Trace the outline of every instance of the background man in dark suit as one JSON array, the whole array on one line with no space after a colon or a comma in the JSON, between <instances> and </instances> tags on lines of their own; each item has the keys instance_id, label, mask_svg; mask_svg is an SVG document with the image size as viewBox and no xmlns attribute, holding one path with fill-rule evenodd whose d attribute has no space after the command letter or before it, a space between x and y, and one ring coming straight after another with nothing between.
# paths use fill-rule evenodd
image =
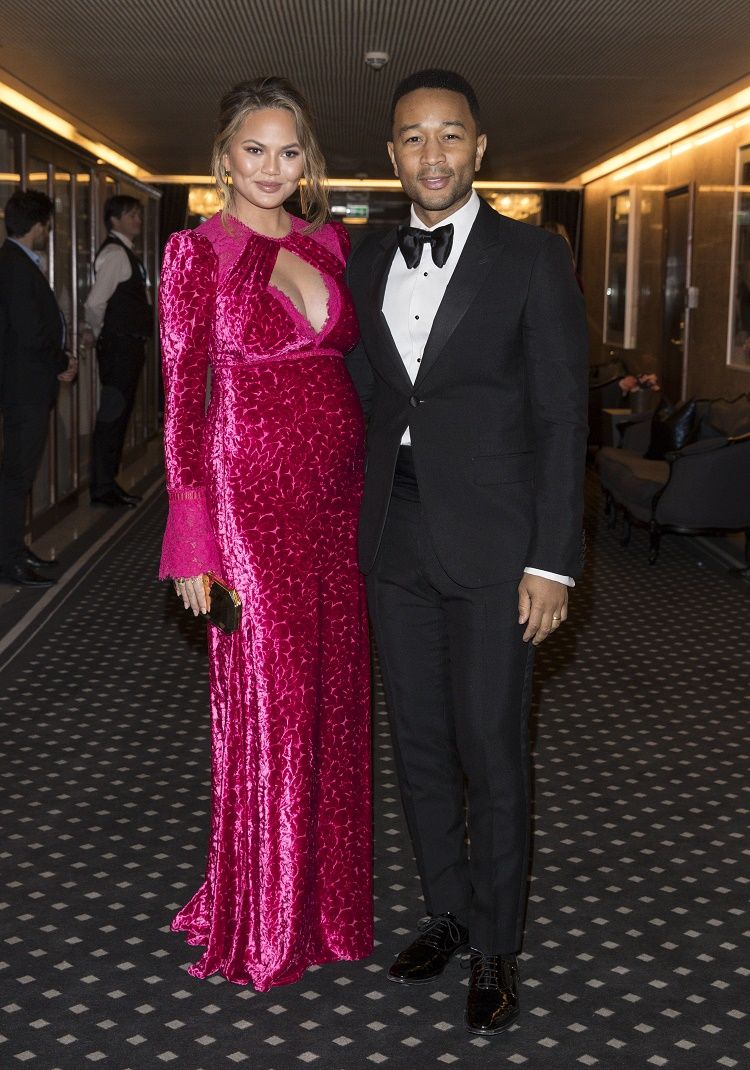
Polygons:
<instances>
[{"instance_id":1,"label":"background man in dark suit","mask_svg":"<svg viewBox=\"0 0 750 1070\"><path fill-rule=\"evenodd\" d=\"M468 1029L484 1035L503 1031L518 1015L517 962L523 927L529 834L527 726L534 647L567 618L567 593L582 565L582 492L586 436L586 331L584 310L567 244L556 235L497 215L471 188L486 146L475 93L460 75L433 69L407 78L395 91L390 154L396 174L412 201L411 226L365 240L351 258L347 276L358 308L363 344L350 356L350 370L369 417L367 470L360 531L360 551L391 717L402 795L429 916L416 940L399 955L388 972L392 981L418 985L440 975L453 953L469 944L472 964L466 1015ZM465 792L468 803L469 851L466 845Z\"/></svg>"},{"instance_id":2,"label":"background man in dark suit","mask_svg":"<svg viewBox=\"0 0 750 1070\"><path fill-rule=\"evenodd\" d=\"M55 581L37 571L56 564L39 557L23 544L26 499L41 461L47 439L50 410L56 399L60 381L73 381L78 363L64 354L65 328L62 314L44 272L39 251L46 248L54 205L46 195L37 191L16 191L5 206L5 225L8 237L0 250L0 367L2 374L0 391L3 419L3 457L0 472L0 580L31 587L49 586Z\"/></svg>"},{"instance_id":3,"label":"background man in dark suit","mask_svg":"<svg viewBox=\"0 0 750 1070\"><path fill-rule=\"evenodd\" d=\"M83 334L84 343L91 344L95 338L102 393L92 441L91 502L98 505L134 507L141 499L124 491L116 481L127 431L146 354L146 342L153 333L154 319L145 266L135 254L133 246L142 229L142 206L136 198L126 195L116 195L106 199L103 218L109 234L97 252L95 263L95 280L85 304L87 326Z\"/></svg>"}]
</instances>

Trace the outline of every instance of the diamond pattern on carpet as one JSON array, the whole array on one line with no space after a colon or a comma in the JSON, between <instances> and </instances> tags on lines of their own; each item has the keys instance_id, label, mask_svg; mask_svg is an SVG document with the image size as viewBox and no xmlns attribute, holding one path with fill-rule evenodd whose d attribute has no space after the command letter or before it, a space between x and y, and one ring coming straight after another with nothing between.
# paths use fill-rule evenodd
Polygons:
<instances>
[{"instance_id":1,"label":"diamond pattern on carpet","mask_svg":"<svg viewBox=\"0 0 750 1070\"><path fill-rule=\"evenodd\" d=\"M374 738L376 778L376 951L369 961L312 968L297 985L259 994L216 978L194 981L185 969L200 953L168 930L171 916L201 881L209 811L209 752L203 624L183 614L169 590L154 581L164 514L163 499L138 510L125 530L51 612L44 628L0 670L0 1066L72 1070L98 1065L115 1070L208 1070L232 1066L276 1070L315 1066L330 1070L375 1067L667 1068L678 1070L750 1067L750 957L748 812L750 743L748 688L750 590L744 584L699 566L679 539L666 539L658 567L648 568L643 532L625 550L599 521L599 502L592 488L588 569L572 598L571 622L539 651L534 718L535 839L522 976L522 1019L505 1036L472 1038L462 1025L467 973L456 959L434 985L413 989L386 983L385 970L422 915L419 886L401 812L385 711L379 697Z\"/></svg>"}]
</instances>

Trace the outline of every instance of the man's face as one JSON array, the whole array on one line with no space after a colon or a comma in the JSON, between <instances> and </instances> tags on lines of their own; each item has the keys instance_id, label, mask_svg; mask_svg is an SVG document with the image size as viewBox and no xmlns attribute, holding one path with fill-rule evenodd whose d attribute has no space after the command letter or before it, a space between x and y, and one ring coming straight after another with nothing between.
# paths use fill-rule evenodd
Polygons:
<instances>
[{"instance_id":1,"label":"man's face","mask_svg":"<svg viewBox=\"0 0 750 1070\"><path fill-rule=\"evenodd\" d=\"M42 251L47 249L51 227L51 218L46 221L34 224L32 228L32 248L36 251Z\"/></svg>"},{"instance_id":2,"label":"man's face","mask_svg":"<svg viewBox=\"0 0 750 1070\"><path fill-rule=\"evenodd\" d=\"M395 110L392 141L387 145L395 173L424 223L434 225L465 203L470 195L475 172L479 169L486 146L486 135L479 135L466 98L461 94L447 90L422 88L409 93L400 99Z\"/></svg>"},{"instance_id":3,"label":"man's face","mask_svg":"<svg viewBox=\"0 0 750 1070\"><path fill-rule=\"evenodd\" d=\"M113 229L133 240L140 235L142 228L142 212L140 207L133 207L113 219Z\"/></svg>"}]
</instances>

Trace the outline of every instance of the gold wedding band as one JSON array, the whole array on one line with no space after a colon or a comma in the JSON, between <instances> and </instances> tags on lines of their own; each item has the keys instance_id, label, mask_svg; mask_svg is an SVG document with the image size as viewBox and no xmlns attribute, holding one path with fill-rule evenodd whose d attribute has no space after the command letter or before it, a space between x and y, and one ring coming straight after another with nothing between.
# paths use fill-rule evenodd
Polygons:
<instances>
[{"instance_id":1,"label":"gold wedding band","mask_svg":"<svg viewBox=\"0 0 750 1070\"><path fill-rule=\"evenodd\" d=\"M560 620L563 619L559 616L554 616L553 614L552 620Z\"/></svg>"}]
</instances>

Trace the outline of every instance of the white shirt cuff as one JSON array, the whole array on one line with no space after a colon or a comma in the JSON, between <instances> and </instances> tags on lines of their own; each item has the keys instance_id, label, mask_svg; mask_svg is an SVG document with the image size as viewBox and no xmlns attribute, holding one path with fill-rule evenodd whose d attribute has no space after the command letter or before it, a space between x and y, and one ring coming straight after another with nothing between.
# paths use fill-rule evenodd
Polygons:
<instances>
[{"instance_id":1,"label":"white shirt cuff","mask_svg":"<svg viewBox=\"0 0 750 1070\"><path fill-rule=\"evenodd\" d=\"M562 583L570 587L575 587L575 581L572 577L554 573L530 567L526 567L524 570L525 573L536 575L558 582Z\"/></svg>"}]
</instances>

